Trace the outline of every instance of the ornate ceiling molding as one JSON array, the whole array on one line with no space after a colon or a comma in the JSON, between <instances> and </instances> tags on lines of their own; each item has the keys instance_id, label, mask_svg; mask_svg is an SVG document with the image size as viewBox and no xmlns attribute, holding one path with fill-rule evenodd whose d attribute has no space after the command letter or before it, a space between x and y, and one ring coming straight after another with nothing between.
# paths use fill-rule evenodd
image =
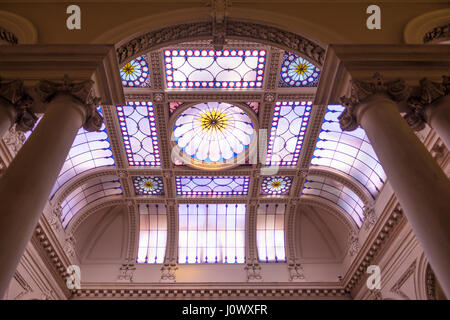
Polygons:
<instances>
[{"instance_id":1,"label":"ornate ceiling molding","mask_svg":"<svg viewBox=\"0 0 450 320\"><path fill-rule=\"evenodd\" d=\"M281 285L281 289L279 283L254 283L249 284L244 282L225 286L211 286L203 284L182 284L178 283L171 285L166 283L159 286L144 286L134 285L134 287L127 286L115 288L103 287L99 286L72 291L72 299L80 299L123 298L179 299L224 299L247 298L270 299L288 299L321 298L326 297L348 299L349 295L341 288L330 285L305 285L301 286L297 283Z\"/></svg>"},{"instance_id":2,"label":"ornate ceiling molding","mask_svg":"<svg viewBox=\"0 0 450 320\"><path fill-rule=\"evenodd\" d=\"M445 28L448 24L450 20L450 9L441 9L436 11L427 12L415 18L408 22L404 30L403 34L405 43L410 44L421 44L425 43L434 42L433 40L437 40L446 33L448 38L449 35L448 27L446 30Z\"/></svg>"},{"instance_id":3,"label":"ornate ceiling molding","mask_svg":"<svg viewBox=\"0 0 450 320\"><path fill-rule=\"evenodd\" d=\"M450 23L444 25L438 26L429 31L424 35L423 40L424 43L432 42L437 42L441 40L448 40L450 37Z\"/></svg>"},{"instance_id":4,"label":"ornate ceiling molding","mask_svg":"<svg viewBox=\"0 0 450 320\"><path fill-rule=\"evenodd\" d=\"M402 210L399 205L394 205L389 215L383 214L384 219L379 219L377 228L372 230L378 230L378 233L373 234L373 240L367 239L349 269L344 279L345 287L346 291L350 293L354 289L359 286L362 280L365 276L367 267L374 262L381 250L396 231L402 223L406 221Z\"/></svg>"},{"instance_id":5,"label":"ornate ceiling molding","mask_svg":"<svg viewBox=\"0 0 450 320\"><path fill-rule=\"evenodd\" d=\"M36 27L27 19L23 17L13 13L5 11L0 11L0 39L5 40L13 44L33 44L37 43L38 39L38 33Z\"/></svg>"},{"instance_id":6,"label":"ornate ceiling molding","mask_svg":"<svg viewBox=\"0 0 450 320\"><path fill-rule=\"evenodd\" d=\"M285 49L302 56L310 61L318 67L322 67L325 57L325 49L316 43L297 34L274 27L256 23L252 23L233 19L227 19L225 31L225 38L230 39L247 40L271 45ZM175 43L185 42L198 40L213 39L213 23L209 21L196 22L176 25L149 32L134 38L117 48L117 54L118 60L121 65L130 61L138 56L159 48Z\"/></svg>"}]
</instances>

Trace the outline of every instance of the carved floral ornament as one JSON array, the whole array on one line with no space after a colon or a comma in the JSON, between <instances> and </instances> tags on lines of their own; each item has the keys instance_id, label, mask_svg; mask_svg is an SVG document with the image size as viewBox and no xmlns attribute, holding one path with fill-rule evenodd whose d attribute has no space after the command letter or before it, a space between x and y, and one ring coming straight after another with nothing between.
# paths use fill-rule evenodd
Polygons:
<instances>
[{"instance_id":1,"label":"carved floral ornament","mask_svg":"<svg viewBox=\"0 0 450 320\"><path fill-rule=\"evenodd\" d=\"M223 43L224 39L229 38L239 39L246 38L253 41L267 43L290 50L303 56L319 67L323 65L325 57L325 49L319 45L299 35L281 29L260 24L241 21L220 17L216 17L211 21L197 22L172 26L149 32L141 35L120 46L117 50L119 64L123 64L132 59L147 52L169 44L169 43L190 41L198 39L211 39L215 45L220 47Z\"/></svg>"},{"instance_id":2,"label":"carved floral ornament","mask_svg":"<svg viewBox=\"0 0 450 320\"><path fill-rule=\"evenodd\" d=\"M2 27L0 27L0 40L1 40L11 45L17 45L18 43L18 39L15 35L15 34L7 30Z\"/></svg>"},{"instance_id":3,"label":"carved floral ornament","mask_svg":"<svg viewBox=\"0 0 450 320\"><path fill-rule=\"evenodd\" d=\"M446 95L450 94L450 76L443 76L443 83L437 83L425 78L419 81L419 86L413 88L407 85L403 79L399 79L389 82L385 82L379 73L375 73L372 81L367 82L358 80L353 81L350 88L350 95L341 97L340 101L346 108L339 118L340 124L342 130L351 131L356 129L359 125L357 117L358 104L366 102L372 96L377 94L384 95L398 103L405 102L409 111L403 116L407 123L415 130L419 131L423 129L427 120L425 111L427 107Z\"/></svg>"},{"instance_id":4,"label":"carved floral ornament","mask_svg":"<svg viewBox=\"0 0 450 320\"><path fill-rule=\"evenodd\" d=\"M418 95L410 97L407 101L408 106L410 111L403 117L407 122L414 130L419 131L424 129L426 120L426 107L438 100L442 97L450 93L450 76L445 76L444 74L442 83L433 82L425 77L420 81L420 85L418 89Z\"/></svg>"},{"instance_id":5,"label":"carved floral ornament","mask_svg":"<svg viewBox=\"0 0 450 320\"><path fill-rule=\"evenodd\" d=\"M434 28L425 34L423 38L423 42L426 43L439 39L444 39L450 37L450 23L442 26L438 26Z\"/></svg>"},{"instance_id":6,"label":"carved floral ornament","mask_svg":"<svg viewBox=\"0 0 450 320\"><path fill-rule=\"evenodd\" d=\"M25 92L24 88L23 81L18 79L12 80L6 80L0 79L0 99L4 100L13 107L15 115L16 130L25 132L33 128L38 118L31 109L31 106L33 102L32 98Z\"/></svg>"},{"instance_id":7,"label":"carved floral ornament","mask_svg":"<svg viewBox=\"0 0 450 320\"><path fill-rule=\"evenodd\" d=\"M100 103L100 98L96 97L93 86L94 82L95 81L89 80L78 82L73 82L66 74L62 82L56 82L45 80L41 80L37 85L35 89L37 95L42 102L50 102L56 95L61 93L70 95L80 101L85 108L86 114L86 119L83 128L89 131L96 131L100 129L103 121L102 117L96 108Z\"/></svg>"}]
</instances>

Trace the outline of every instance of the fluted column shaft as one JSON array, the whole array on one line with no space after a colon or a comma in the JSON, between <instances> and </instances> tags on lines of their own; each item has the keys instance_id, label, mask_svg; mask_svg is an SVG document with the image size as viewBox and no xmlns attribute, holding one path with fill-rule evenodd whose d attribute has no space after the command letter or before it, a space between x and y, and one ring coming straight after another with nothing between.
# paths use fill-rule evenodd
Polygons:
<instances>
[{"instance_id":1,"label":"fluted column shaft","mask_svg":"<svg viewBox=\"0 0 450 320\"><path fill-rule=\"evenodd\" d=\"M374 94L366 99L356 107L356 117L358 122L365 131L383 167L408 220L412 227L431 265L447 296L450 298L450 181L408 125L402 118L397 108L397 104L386 95L380 94Z\"/></svg>"},{"instance_id":2,"label":"fluted column shaft","mask_svg":"<svg viewBox=\"0 0 450 320\"><path fill-rule=\"evenodd\" d=\"M446 95L434 103L428 106L425 110L426 118L428 123L436 132L442 140L446 146L449 151L450 149L450 96Z\"/></svg>"},{"instance_id":3,"label":"fluted column shaft","mask_svg":"<svg viewBox=\"0 0 450 320\"><path fill-rule=\"evenodd\" d=\"M76 135L86 116L82 103L69 95L59 95L50 102L43 118L28 140L20 150L0 180L0 224L1 228L0 237L0 295L3 296L14 273L27 244L31 237L44 208L47 199L62 167Z\"/></svg>"}]
</instances>

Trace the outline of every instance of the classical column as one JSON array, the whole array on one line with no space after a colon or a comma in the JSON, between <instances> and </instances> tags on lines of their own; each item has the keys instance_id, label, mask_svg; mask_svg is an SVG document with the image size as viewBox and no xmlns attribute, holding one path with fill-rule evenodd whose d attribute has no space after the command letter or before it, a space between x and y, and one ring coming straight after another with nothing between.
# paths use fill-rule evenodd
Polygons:
<instances>
[{"instance_id":1,"label":"classical column","mask_svg":"<svg viewBox=\"0 0 450 320\"><path fill-rule=\"evenodd\" d=\"M415 130L423 130L426 121L436 132L450 151L450 77L443 76L443 83L437 83L425 78L420 81L420 86L416 95L414 95L408 99L407 103L410 110L404 117L408 124Z\"/></svg>"},{"instance_id":2,"label":"classical column","mask_svg":"<svg viewBox=\"0 0 450 320\"><path fill-rule=\"evenodd\" d=\"M385 171L399 202L446 294L450 298L450 181L399 113L396 101L405 100L409 94L406 85L400 80L388 83L384 83L380 75L376 74L373 82L354 81L352 88L352 95L348 98L341 98L346 109L340 117L340 122L342 130L354 130L360 125L365 131Z\"/></svg>"},{"instance_id":3,"label":"classical column","mask_svg":"<svg viewBox=\"0 0 450 320\"><path fill-rule=\"evenodd\" d=\"M21 80L2 80L0 83L0 138L16 123L16 129L24 132L32 129L36 122L37 118L31 109L32 99L26 94Z\"/></svg>"},{"instance_id":4,"label":"classical column","mask_svg":"<svg viewBox=\"0 0 450 320\"><path fill-rule=\"evenodd\" d=\"M47 104L44 116L27 141L17 154L0 180L0 296L3 296L16 269L20 259L41 215L46 202L78 131L81 126L90 131L99 130L102 123L102 119L96 108L99 101L94 97L93 84L91 80L73 84L66 76L63 83L56 83L42 80L36 87L36 94L42 102Z\"/></svg>"}]
</instances>

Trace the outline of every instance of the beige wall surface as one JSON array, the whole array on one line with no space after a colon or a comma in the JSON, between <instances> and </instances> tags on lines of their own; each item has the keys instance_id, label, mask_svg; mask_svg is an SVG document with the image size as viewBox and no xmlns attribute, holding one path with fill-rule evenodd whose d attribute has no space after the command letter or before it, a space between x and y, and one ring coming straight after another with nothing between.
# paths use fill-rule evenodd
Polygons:
<instances>
[{"instance_id":1,"label":"beige wall surface","mask_svg":"<svg viewBox=\"0 0 450 320\"><path fill-rule=\"evenodd\" d=\"M366 20L368 16L366 9L371 3L363 1L241 1L232 1L227 13L230 18L248 19L281 27L288 30L303 34L324 43L402 43L404 26L412 19L425 13L449 7L450 1L376 1L381 9L381 30L370 30L366 28ZM105 33L136 20L142 20L140 32L186 22L210 19L210 8L205 5L206 1L127 1L76 1L81 9L81 30L70 30L66 29L67 6L74 3L62 1L20 1L2 0L0 4L0 10L10 12L28 19L37 29L39 36L39 43L90 43Z\"/></svg>"}]
</instances>

